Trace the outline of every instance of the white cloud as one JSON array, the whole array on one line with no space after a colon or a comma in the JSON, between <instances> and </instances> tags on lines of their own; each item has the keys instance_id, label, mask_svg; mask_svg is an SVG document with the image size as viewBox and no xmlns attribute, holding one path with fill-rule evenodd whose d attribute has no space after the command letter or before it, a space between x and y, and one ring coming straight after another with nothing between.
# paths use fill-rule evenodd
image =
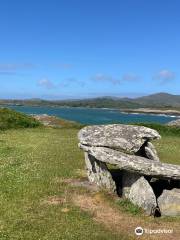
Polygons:
<instances>
[{"instance_id":1,"label":"white cloud","mask_svg":"<svg viewBox=\"0 0 180 240\"><path fill-rule=\"evenodd\" d=\"M22 70L28 70L32 69L36 67L36 65L29 63L0 63L0 75L20 75L19 71Z\"/></svg>"},{"instance_id":2,"label":"white cloud","mask_svg":"<svg viewBox=\"0 0 180 240\"><path fill-rule=\"evenodd\" d=\"M114 76L99 73L97 74L96 75L92 77L92 81L93 80L101 82L109 82L115 85L121 84L121 83L129 81L136 81L140 79L140 77L139 76L135 74L129 73L124 74L121 78L119 77L120 78L112 77Z\"/></svg>"},{"instance_id":3,"label":"white cloud","mask_svg":"<svg viewBox=\"0 0 180 240\"><path fill-rule=\"evenodd\" d=\"M57 68L62 69L71 69L73 66L73 64L67 63L61 63L53 65Z\"/></svg>"},{"instance_id":4,"label":"white cloud","mask_svg":"<svg viewBox=\"0 0 180 240\"><path fill-rule=\"evenodd\" d=\"M0 63L0 71L14 71L24 69L22 70L27 69L31 69L35 67L36 67L36 65L29 63L24 63L18 64L20 63L16 64L18 63L6 63L4 64Z\"/></svg>"},{"instance_id":5,"label":"white cloud","mask_svg":"<svg viewBox=\"0 0 180 240\"><path fill-rule=\"evenodd\" d=\"M169 70L165 69L162 70L157 73L156 74L153 78L154 79L160 80L161 83L166 83L175 79L175 75L176 77L175 73Z\"/></svg>"},{"instance_id":6,"label":"white cloud","mask_svg":"<svg viewBox=\"0 0 180 240\"><path fill-rule=\"evenodd\" d=\"M122 81L138 81L140 78L138 75L130 73L127 73L122 76Z\"/></svg>"},{"instance_id":7,"label":"white cloud","mask_svg":"<svg viewBox=\"0 0 180 240\"><path fill-rule=\"evenodd\" d=\"M38 85L47 89L51 89L55 87L54 83L51 81L45 78L43 79L42 79L38 81Z\"/></svg>"},{"instance_id":8,"label":"white cloud","mask_svg":"<svg viewBox=\"0 0 180 240\"><path fill-rule=\"evenodd\" d=\"M121 81L119 80L121 79L115 78L112 76L99 73L97 74L90 79L101 82L109 82L115 85L118 84L120 84Z\"/></svg>"},{"instance_id":9,"label":"white cloud","mask_svg":"<svg viewBox=\"0 0 180 240\"><path fill-rule=\"evenodd\" d=\"M61 83L60 84L61 87L69 87L73 85L78 85L82 87L86 86L85 85L85 82L79 80L75 78L68 78L66 79Z\"/></svg>"}]
</instances>

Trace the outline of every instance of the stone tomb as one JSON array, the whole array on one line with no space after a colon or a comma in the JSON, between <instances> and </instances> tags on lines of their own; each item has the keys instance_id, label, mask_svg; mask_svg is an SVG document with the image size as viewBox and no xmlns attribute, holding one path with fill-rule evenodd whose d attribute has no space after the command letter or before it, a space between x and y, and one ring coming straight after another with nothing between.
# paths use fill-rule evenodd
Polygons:
<instances>
[{"instance_id":1,"label":"stone tomb","mask_svg":"<svg viewBox=\"0 0 180 240\"><path fill-rule=\"evenodd\" d=\"M111 125L104 125L90 126L82 128L78 134L79 142L79 147L84 151L87 174L89 181L98 185L99 187L104 188L111 192L116 193L120 196L127 198L136 205L143 208L148 215L161 216L159 215L176 216L180 215L180 166L176 165L161 163L156 150L151 140L160 139L161 137L157 131L143 126L138 126L118 124L113 124ZM111 166L116 166L114 170Z\"/></svg>"}]
</instances>

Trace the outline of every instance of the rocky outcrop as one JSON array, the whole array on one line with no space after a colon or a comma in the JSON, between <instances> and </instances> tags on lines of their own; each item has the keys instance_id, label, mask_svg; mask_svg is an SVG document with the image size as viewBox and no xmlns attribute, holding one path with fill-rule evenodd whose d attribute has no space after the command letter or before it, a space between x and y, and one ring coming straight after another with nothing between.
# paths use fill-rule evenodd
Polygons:
<instances>
[{"instance_id":1,"label":"rocky outcrop","mask_svg":"<svg viewBox=\"0 0 180 240\"><path fill-rule=\"evenodd\" d=\"M166 190L166 188L158 199L158 201L157 199L159 207L161 210L161 215L166 216L180 216L180 189L177 189L175 188L171 190Z\"/></svg>"},{"instance_id":2,"label":"rocky outcrop","mask_svg":"<svg viewBox=\"0 0 180 240\"><path fill-rule=\"evenodd\" d=\"M167 123L168 126L180 127L180 119L176 119L178 120L169 121L171 122Z\"/></svg>"},{"instance_id":3,"label":"rocky outcrop","mask_svg":"<svg viewBox=\"0 0 180 240\"><path fill-rule=\"evenodd\" d=\"M85 153L85 160L88 178L90 182L94 182L99 186L107 189L112 192L118 191L116 192L123 197L129 198L133 203L143 208L149 214L155 214L155 210L159 209L156 199L160 196L162 191L168 186L168 190L180 186L180 166L169 164L161 163L159 159L155 148L151 141L156 139L160 139L160 136L157 131L149 128L138 126L117 124L111 125L89 126L82 129L78 134L79 142L80 140L79 146ZM114 165L119 169L120 176L119 178L115 178L111 169L108 168L109 164ZM163 183L161 186L157 185Z\"/></svg>"}]
</instances>

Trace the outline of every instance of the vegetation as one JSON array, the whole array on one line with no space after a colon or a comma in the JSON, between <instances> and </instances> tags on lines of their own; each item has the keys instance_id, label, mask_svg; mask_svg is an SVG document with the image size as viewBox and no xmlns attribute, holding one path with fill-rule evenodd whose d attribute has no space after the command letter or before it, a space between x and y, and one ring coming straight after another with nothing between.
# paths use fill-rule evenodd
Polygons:
<instances>
[{"instance_id":1,"label":"vegetation","mask_svg":"<svg viewBox=\"0 0 180 240\"><path fill-rule=\"evenodd\" d=\"M166 93L156 93L158 94L154 94L147 96L141 97L134 100L137 103L143 105L147 107L149 106L151 107L156 106L161 107L165 107L169 108L174 107L180 108L180 95L174 95Z\"/></svg>"},{"instance_id":2,"label":"vegetation","mask_svg":"<svg viewBox=\"0 0 180 240\"><path fill-rule=\"evenodd\" d=\"M130 213L134 215L138 215L144 212L143 211L143 210L137 206L136 206L133 204L127 199L119 199L117 202L117 203L123 211Z\"/></svg>"},{"instance_id":3,"label":"vegetation","mask_svg":"<svg viewBox=\"0 0 180 240\"><path fill-rule=\"evenodd\" d=\"M0 130L4 130L14 128L32 128L37 127L41 125L40 122L31 117L21 113L16 112L12 110L6 108L2 108L1 110L0 108Z\"/></svg>"},{"instance_id":4,"label":"vegetation","mask_svg":"<svg viewBox=\"0 0 180 240\"><path fill-rule=\"evenodd\" d=\"M72 240L82 240L87 239L92 240L96 239L103 240L125 239L119 234L113 233L101 225L93 221L92 216L74 205L71 201L73 193L81 192L83 190L74 188L65 182L79 176L79 172L84 166L84 158L83 153L77 148L77 129L68 129L36 128L30 129L9 130L0 133L0 213L0 239L5 240L15 240L19 239L34 240L40 239L57 240L61 239Z\"/></svg>"},{"instance_id":5,"label":"vegetation","mask_svg":"<svg viewBox=\"0 0 180 240\"><path fill-rule=\"evenodd\" d=\"M66 120L55 116L45 115L47 114L44 114L40 115L34 115L35 120L36 119L43 124L43 125L52 127L57 128L66 128L71 129L69 128L79 129L83 127L84 125L77 122L73 121Z\"/></svg>"},{"instance_id":6,"label":"vegetation","mask_svg":"<svg viewBox=\"0 0 180 240\"><path fill-rule=\"evenodd\" d=\"M62 239L69 240L82 240L86 239L91 240L101 240L132 239L133 235L132 225L137 226L140 224L147 226L162 228L166 227L171 228L177 228L179 219L161 219L145 218L140 209L125 200L112 201L112 196L105 193L106 197L103 199L97 194L92 193L87 189L70 184L76 179L84 178L84 159L83 152L79 150L77 146L78 142L77 137L78 130L74 124L71 128L66 126L62 128L24 128L35 125L29 123L29 125L24 123L28 120L33 122L35 120L24 115L5 109L0 111L4 113L3 123L9 119L15 118L15 121L9 121L5 131L0 131L0 239L5 240L35 240L39 239L46 240L58 240ZM174 128L157 125L150 126L160 131L163 136L162 140L155 142L162 161L180 164L178 157L180 153L179 147L180 143L180 137L178 132ZM6 129L14 127L19 129ZM38 124L34 126L39 126L39 121Z\"/></svg>"},{"instance_id":7,"label":"vegetation","mask_svg":"<svg viewBox=\"0 0 180 240\"><path fill-rule=\"evenodd\" d=\"M114 99L109 97L103 97L101 98L86 99L80 100L67 100L57 101L37 100L1 100L0 103L2 105L20 105L39 106L47 106L66 107L81 107L100 108L136 108L142 106L129 100L125 101L125 100L118 99Z\"/></svg>"},{"instance_id":8,"label":"vegetation","mask_svg":"<svg viewBox=\"0 0 180 240\"><path fill-rule=\"evenodd\" d=\"M135 123L135 125L143 126L151 128L157 130L160 134L161 135L164 137L165 136L175 136L180 137L180 129L179 127L171 126L164 125L156 123Z\"/></svg>"}]
</instances>

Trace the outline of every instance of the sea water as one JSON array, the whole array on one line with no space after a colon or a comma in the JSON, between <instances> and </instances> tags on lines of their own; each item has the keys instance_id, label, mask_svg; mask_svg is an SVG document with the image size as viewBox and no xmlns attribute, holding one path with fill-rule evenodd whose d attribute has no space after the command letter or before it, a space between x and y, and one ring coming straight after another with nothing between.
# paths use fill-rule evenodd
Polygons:
<instances>
[{"instance_id":1,"label":"sea water","mask_svg":"<svg viewBox=\"0 0 180 240\"><path fill-rule=\"evenodd\" d=\"M141 123L139 122L148 123L159 123L164 124L170 121L177 119L176 117L166 116L162 115L138 114L132 114L124 113L119 110L113 109L108 109L86 108L64 107L50 107L20 106L10 106L10 108L14 109L14 110L28 114L46 114L55 116L69 120L75 121L84 124L100 124L121 123Z\"/></svg>"}]
</instances>

